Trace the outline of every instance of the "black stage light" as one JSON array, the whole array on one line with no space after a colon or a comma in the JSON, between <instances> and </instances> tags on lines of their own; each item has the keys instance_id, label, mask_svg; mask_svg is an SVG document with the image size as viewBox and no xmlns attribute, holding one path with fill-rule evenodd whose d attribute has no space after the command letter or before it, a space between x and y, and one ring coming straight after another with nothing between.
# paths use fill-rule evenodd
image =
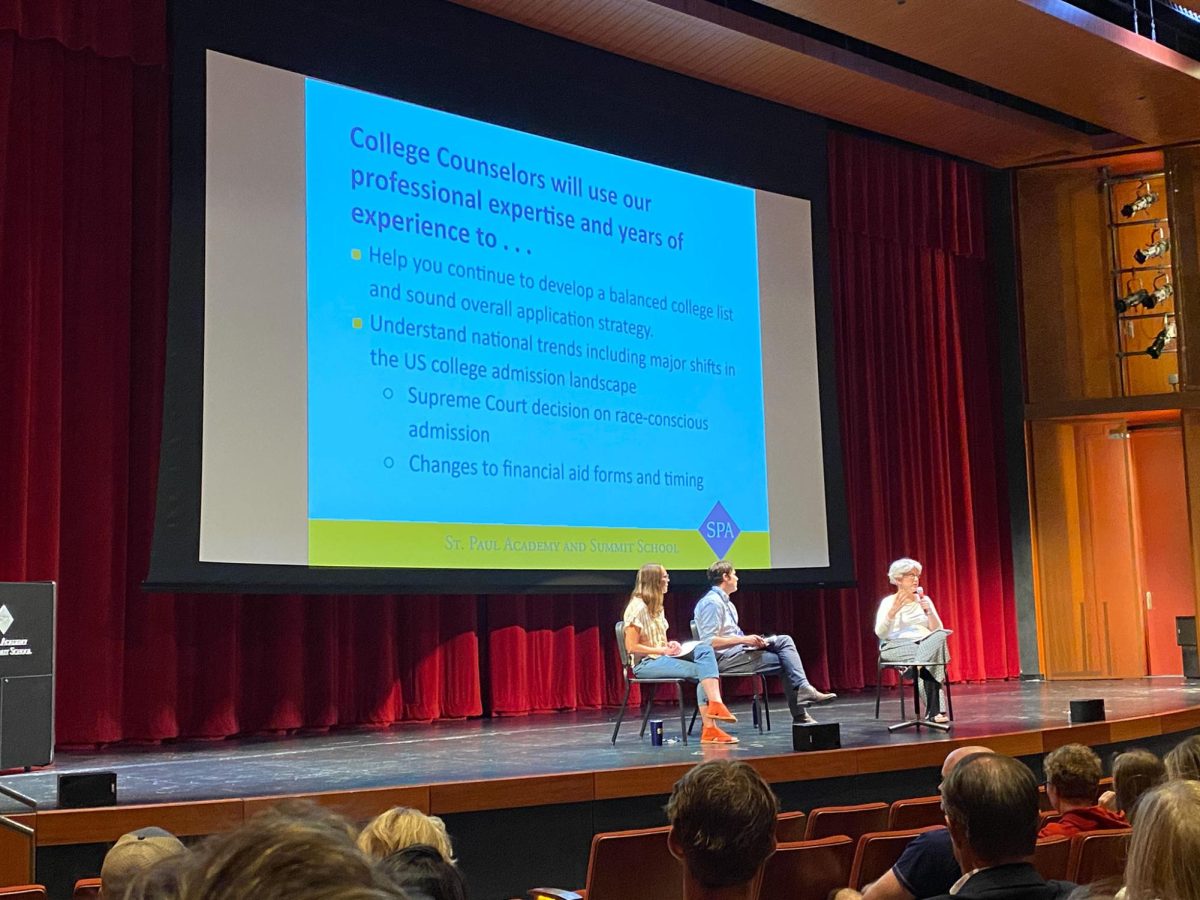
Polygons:
<instances>
[{"instance_id":1,"label":"black stage light","mask_svg":"<svg viewBox=\"0 0 1200 900\"><path fill-rule=\"evenodd\" d=\"M1151 292L1143 288L1132 292L1124 297L1117 298L1114 303L1117 314L1126 313L1128 310L1144 304L1151 298Z\"/></svg>"},{"instance_id":2,"label":"black stage light","mask_svg":"<svg viewBox=\"0 0 1200 900\"><path fill-rule=\"evenodd\" d=\"M1133 255L1138 264L1144 264L1149 260L1165 254L1170 248L1169 240L1160 228L1156 228L1151 234L1151 243L1135 251ZM1154 235L1158 235L1157 241Z\"/></svg>"},{"instance_id":3,"label":"black stage light","mask_svg":"<svg viewBox=\"0 0 1200 900\"><path fill-rule=\"evenodd\" d=\"M1144 211L1158 201L1158 194L1151 191L1149 182L1144 182L1139 186L1137 196L1135 200L1122 206L1121 211L1121 215L1126 218L1130 218L1138 212Z\"/></svg>"},{"instance_id":4,"label":"black stage light","mask_svg":"<svg viewBox=\"0 0 1200 900\"><path fill-rule=\"evenodd\" d=\"M1173 285L1161 275L1155 282L1154 290L1148 290L1144 288L1133 289L1133 282L1129 284L1130 293L1123 297L1117 298L1113 303L1118 314L1125 313L1134 308L1140 307L1148 311L1170 298L1173 294Z\"/></svg>"},{"instance_id":5,"label":"black stage light","mask_svg":"<svg viewBox=\"0 0 1200 900\"><path fill-rule=\"evenodd\" d=\"M1158 359L1161 355L1165 346L1167 338L1167 334L1166 329L1162 329L1147 348L1145 352L1151 359Z\"/></svg>"},{"instance_id":6,"label":"black stage light","mask_svg":"<svg viewBox=\"0 0 1200 900\"><path fill-rule=\"evenodd\" d=\"M1166 345L1175 339L1177 334L1176 327L1173 319L1169 319L1161 331L1157 334L1152 342L1145 350L1146 355L1153 359L1158 359L1166 349Z\"/></svg>"}]
</instances>

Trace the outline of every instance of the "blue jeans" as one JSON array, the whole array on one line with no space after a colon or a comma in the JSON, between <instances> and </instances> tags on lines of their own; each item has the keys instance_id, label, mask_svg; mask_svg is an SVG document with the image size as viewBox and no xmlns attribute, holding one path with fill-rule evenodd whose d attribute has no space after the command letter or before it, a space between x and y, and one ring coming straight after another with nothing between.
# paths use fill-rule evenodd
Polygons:
<instances>
[{"instance_id":1,"label":"blue jeans","mask_svg":"<svg viewBox=\"0 0 1200 900\"><path fill-rule=\"evenodd\" d=\"M718 677L718 665L715 653L709 643L701 642L685 657L664 656L644 659L635 666L633 670L635 676L649 678L680 678L696 680Z\"/></svg>"},{"instance_id":2,"label":"blue jeans","mask_svg":"<svg viewBox=\"0 0 1200 900\"><path fill-rule=\"evenodd\" d=\"M731 674L743 674L780 669L786 682L788 704L794 716L801 710L796 698L796 691L809 684L801 659L792 637L785 635L776 635L768 638L768 649L762 650L745 649L737 653L727 652L719 657L719 672Z\"/></svg>"}]
</instances>

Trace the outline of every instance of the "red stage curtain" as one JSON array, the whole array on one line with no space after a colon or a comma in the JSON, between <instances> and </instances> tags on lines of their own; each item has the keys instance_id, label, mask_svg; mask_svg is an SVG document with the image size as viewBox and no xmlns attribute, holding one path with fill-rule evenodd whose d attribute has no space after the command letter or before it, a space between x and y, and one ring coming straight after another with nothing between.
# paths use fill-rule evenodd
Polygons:
<instances>
[{"instance_id":1,"label":"red stage curtain","mask_svg":"<svg viewBox=\"0 0 1200 900\"><path fill-rule=\"evenodd\" d=\"M611 631L623 598L515 597L319 597L147 596L136 587L146 571L157 465L164 349L168 228L167 94L161 0L25 0L0 12L0 397L0 580L55 579L60 583L57 720L60 745L196 737L478 715L487 703L497 715L612 705L622 688ZM831 138L832 256L849 499L861 590L828 592L742 592L738 597L744 620L755 628L794 633L817 684L857 687L874 677L871 618L889 558L912 553L928 563L928 585L954 629L955 674L969 678L1005 677L1018 672L1003 490L996 477L998 434L987 320L981 174L970 166L837 133ZM675 633L685 635L692 597L668 598Z\"/></svg>"}]
</instances>

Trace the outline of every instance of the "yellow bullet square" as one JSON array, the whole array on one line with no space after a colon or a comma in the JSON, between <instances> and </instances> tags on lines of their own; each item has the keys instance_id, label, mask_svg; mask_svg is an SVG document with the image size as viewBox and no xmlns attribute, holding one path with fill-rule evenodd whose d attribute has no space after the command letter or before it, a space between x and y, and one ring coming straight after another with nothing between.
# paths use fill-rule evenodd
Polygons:
<instances>
[{"instance_id":1,"label":"yellow bullet square","mask_svg":"<svg viewBox=\"0 0 1200 900\"><path fill-rule=\"evenodd\" d=\"M357 329L361 329L363 325L363 321L360 317L356 317L352 319L352 324L353 328Z\"/></svg>"},{"instance_id":2,"label":"yellow bullet square","mask_svg":"<svg viewBox=\"0 0 1200 900\"><path fill-rule=\"evenodd\" d=\"M361 260L362 256L361 249L355 248L350 251L351 258L354 260Z\"/></svg>"}]
</instances>

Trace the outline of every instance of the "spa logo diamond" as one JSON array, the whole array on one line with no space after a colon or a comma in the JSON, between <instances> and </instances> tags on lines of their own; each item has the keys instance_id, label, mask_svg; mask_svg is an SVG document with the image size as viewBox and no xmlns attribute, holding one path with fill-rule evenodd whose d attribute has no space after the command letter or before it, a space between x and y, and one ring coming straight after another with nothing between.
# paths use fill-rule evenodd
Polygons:
<instances>
[{"instance_id":1,"label":"spa logo diamond","mask_svg":"<svg viewBox=\"0 0 1200 900\"><path fill-rule=\"evenodd\" d=\"M6 634L13 623L14 619L11 613L8 609L6 605L0 605L0 634Z\"/></svg>"},{"instance_id":2,"label":"spa logo diamond","mask_svg":"<svg viewBox=\"0 0 1200 900\"><path fill-rule=\"evenodd\" d=\"M717 502L700 526L699 530L702 536L718 557L723 557L741 532L721 503Z\"/></svg>"}]
</instances>

